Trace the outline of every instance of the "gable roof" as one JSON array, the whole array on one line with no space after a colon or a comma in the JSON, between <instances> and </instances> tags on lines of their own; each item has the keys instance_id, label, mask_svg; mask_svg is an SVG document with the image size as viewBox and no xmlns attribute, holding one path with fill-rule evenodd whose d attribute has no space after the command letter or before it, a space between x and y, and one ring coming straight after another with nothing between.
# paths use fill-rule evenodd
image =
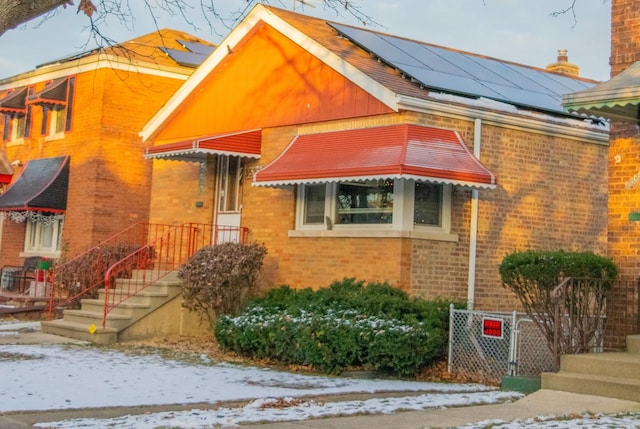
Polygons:
<instances>
[{"instance_id":1,"label":"gable roof","mask_svg":"<svg viewBox=\"0 0 640 429\"><path fill-rule=\"evenodd\" d=\"M268 6L257 4L239 25L235 27L221 43L224 48L215 50L163 107L145 126L140 133L144 141L150 139L158 132L190 94L203 83L210 74L261 21L272 27L392 109L398 112L400 98L428 99L431 92L453 94L471 98L488 98L531 110L545 111L559 116L572 116L562 109L562 95L594 86L597 82L591 80L561 75L544 70L450 49L335 23Z\"/></svg>"}]
</instances>

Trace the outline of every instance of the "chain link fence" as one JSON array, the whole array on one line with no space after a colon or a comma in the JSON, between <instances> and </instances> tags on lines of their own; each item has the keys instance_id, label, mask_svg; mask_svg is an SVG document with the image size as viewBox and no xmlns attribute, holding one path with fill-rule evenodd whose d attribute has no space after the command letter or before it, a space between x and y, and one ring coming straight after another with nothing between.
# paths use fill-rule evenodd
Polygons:
<instances>
[{"instance_id":1,"label":"chain link fence","mask_svg":"<svg viewBox=\"0 0 640 429\"><path fill-rule=\"evenodd\" d=\"M486 312L454 309L451 305L450 310L449 350L448 366L449 372L489 384L499 385L503 376L537 376L544 372L557 370L554 358L547 345L547 341L531 319L525 313L516 313Z\"/></svg>"}]
</instances>

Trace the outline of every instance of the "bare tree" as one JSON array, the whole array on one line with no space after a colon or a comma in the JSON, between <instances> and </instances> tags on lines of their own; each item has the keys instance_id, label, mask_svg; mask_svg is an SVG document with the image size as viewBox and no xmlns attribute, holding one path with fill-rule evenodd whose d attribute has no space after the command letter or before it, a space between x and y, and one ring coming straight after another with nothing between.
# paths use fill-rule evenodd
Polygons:
<instances>
[{"instance_id":1,"label":"bare tree","mask_svg":"<svg viewBox=\"0 0 640 429\"><path fill-rule=\"evenodd\" d=\"M150 18L157 24L159 13L166 13L173 16L180 16L195 29L198 28L190 17L195 13L201 14L211 29L217 33L216 26L220 24L229 29L245 16L249 9L260 0L244 0L241 7L235 11L222 11L218 6L221 0L80 0L77 6L77 12L87 16L91 35L99 46L111 45L113 41L101 30L107 18L114 17L123 25L129 29L133 28L136 17L132 10L131 1L140 2L144 5L146 19ZM60 12L62 8L75 6L73 0L0 0L0 36L7 31L38 18L45 19L52 14ZM275 0L261 2L267 4L276 2L283 7L291 5L295 8L315 7L310 2L318 2L326 9L334 10L338 16L351 15L364 24L377 24L352 0L285 0Z\"/></svg>"}]
</instances>

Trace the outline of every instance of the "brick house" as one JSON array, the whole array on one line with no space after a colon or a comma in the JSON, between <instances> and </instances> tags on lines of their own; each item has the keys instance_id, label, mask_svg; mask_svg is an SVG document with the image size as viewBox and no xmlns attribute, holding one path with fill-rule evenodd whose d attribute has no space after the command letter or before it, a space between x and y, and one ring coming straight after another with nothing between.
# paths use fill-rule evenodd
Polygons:
<instances>
[{"instance_id":1,"label":"brick house","mask_svg":"<svg viewBox=\"0 0 640 429\"><path fill-rule=\"evenodd\" d=\"M0 197L0 211L2 215L0 242L0 265L22 265L24 258L31 256L58 258L66 251L66 256L73 256L136 222L148 222L151 166L141 155L144 145L137 136L138 131L188 77L205 55L194 55L188 48L192 43L213 50L211 45L186 33L165 29L108 48L91 51L43 64L33 70L0 80L0 134L2 138L2 156L0 180L11 183Z\"/></svg>"},{"instance_id":2,"label":"brick house","mask_svg":"<svg viewBox=\"0 0 640 429\"><path fill-rule=\"evenodd\" d=\"M248 226L251 240L267 245L266 273L270 284L288 284L294 287L320 287L345 277L388 282L416 296L428 298L446 296L468 301L471 306L489 309L512 309L517 302L500 284L497 267L508 252L530 249L565 249L606 253L608 127L562 111L562 94L592 87L598 82L308 17L258 4L141 130L147 158L153 160L150 220L159 223L196 222Z\"/></svg>"},{"instance_id":3,"label":"brick house","mask_svg":"<svg viewBox=\"0 0 640 429\"><path fill-rule=\"evenodd\" d=\"M611 79L593 88L565 95L564 106L566 110L584 115L605 118L611 121L610 132L610 149L608 159L608 228L607 255L612 258L619 268L622 280L614 289L610 298L609 324L616 335L618 346L624 346L625 335L640 332L638 315L640 308L638 283L640 268L640 168L638 145L640 141L640 135L638 131L640 98L640 12L640 0L613 0L611 19Z\"/></svg>"}]
</instances>

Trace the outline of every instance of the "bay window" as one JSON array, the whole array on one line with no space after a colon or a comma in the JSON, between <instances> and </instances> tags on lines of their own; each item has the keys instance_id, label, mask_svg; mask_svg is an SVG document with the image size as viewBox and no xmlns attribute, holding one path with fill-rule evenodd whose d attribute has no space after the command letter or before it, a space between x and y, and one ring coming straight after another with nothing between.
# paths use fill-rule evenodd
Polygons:
<instances>
[{"instance_id":1,"label":"bay window","mask_svg":"<svg viewBox=\"0 0 640 429\"><path fill-rule=\"evenodd\" d=\"M298 186L297 209L297 222L296 229L301 231L326 230L344 231L351 230L383 230L423 233L439 233L450 234L450 215L451 185L400 179L349 181L324 184L306 184Z\"/></svg>"}]
</instances>

